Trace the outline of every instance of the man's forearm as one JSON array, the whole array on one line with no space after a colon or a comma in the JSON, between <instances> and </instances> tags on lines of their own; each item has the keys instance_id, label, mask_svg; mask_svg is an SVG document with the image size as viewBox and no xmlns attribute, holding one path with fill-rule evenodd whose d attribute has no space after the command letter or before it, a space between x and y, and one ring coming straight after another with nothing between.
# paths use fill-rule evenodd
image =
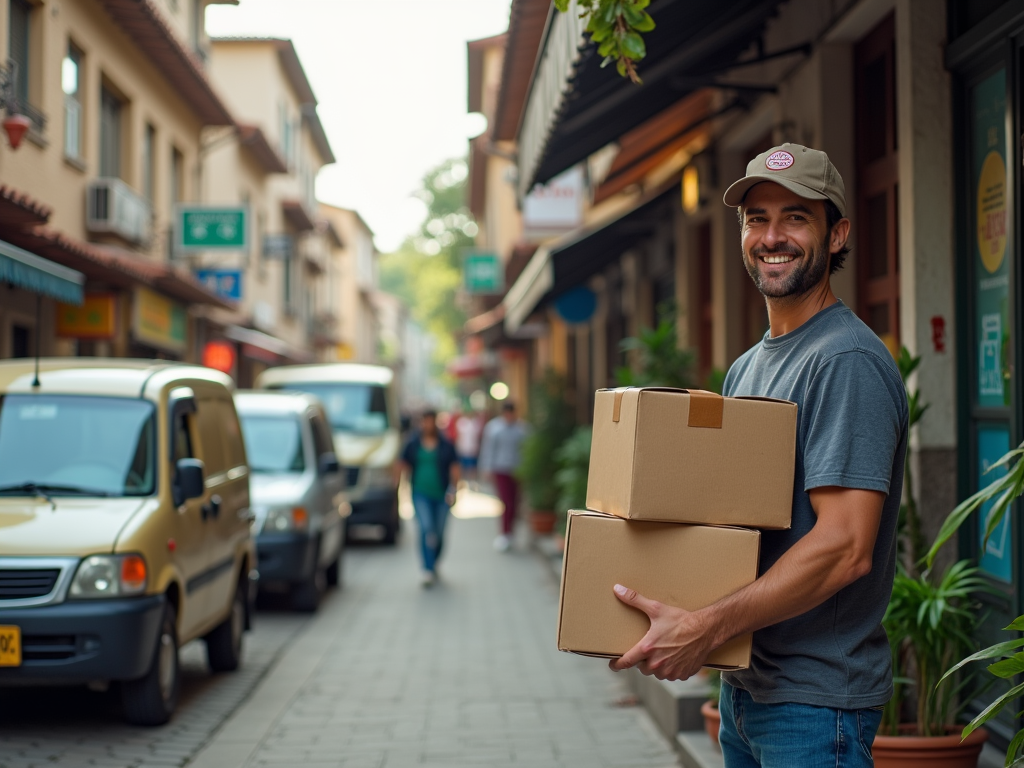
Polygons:
<instances>
[{"instance_id":1,"label":"man's forearm","mask_svg":"<svg viewBox=\"0 0 1024 768\"><path fill-rule=\"evenodd\" d=\"M763 576L735 593L696 613L695 619L705 623L716 647L739 635L758 630L802 614L822 603L846 586L870 571L871 563L852 554L847 541L830 536L816 527L783 555Z\"/></svg>"}]
</instances>

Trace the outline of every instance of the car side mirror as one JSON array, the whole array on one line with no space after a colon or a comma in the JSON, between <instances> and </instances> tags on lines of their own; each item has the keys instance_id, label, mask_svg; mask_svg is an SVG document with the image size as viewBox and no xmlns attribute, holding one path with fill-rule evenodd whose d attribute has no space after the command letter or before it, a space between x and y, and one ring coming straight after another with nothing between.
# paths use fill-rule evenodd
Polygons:
<instances>
[{"instance_id":1,"label":"car side mirror","mask_svg":"<svg viewBox=\"0 0 1024 768\"><path fill-rule=\"evenodd\" d=\"M189 499L202 497L205 492L205 471L204 464L201 460L190 458L184 458L177 461L174 482L174 504L179 506Z\"/></svg>"},{"instance_id":2,"label":"car side mirror","mask_svg":"<svg viewBox=\"0 0 1024 768\"><path fill-rule=\"evenodd\" d=\"M320 475L325 475L336 474L341 471L340 464L335 453L331 452L327 452L320 455L318 461L318 471Z\"/></svg>"}]
</instances>

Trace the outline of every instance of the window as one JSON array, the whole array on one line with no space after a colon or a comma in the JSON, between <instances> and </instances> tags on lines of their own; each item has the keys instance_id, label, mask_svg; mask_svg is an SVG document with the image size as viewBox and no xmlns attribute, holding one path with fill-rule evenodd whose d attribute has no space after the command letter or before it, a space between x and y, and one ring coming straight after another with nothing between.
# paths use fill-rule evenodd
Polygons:
<instances>
[{"instance_id":1,"label":"window","mask_svg":"<svg viewBox=\"0 0 1024 768\"><path fill-rule=\"evenodd\" d=\"M281 136L280 143L282 156L289 168L294 167L293 148L293 127L288 112L287 106L283 101L279 105L279 116L281 128Z\"/></svg>"},{"instance_id":2,"label":"window","mask_svg":"<svg viewBox=\"0 0 1024 768\"><path fill-rule=\"evenodd\" d=\"M123 101L107 87L102 85L100 101L100 152L99 173L100 177L111 177L120 178L121 174L122 127Z\"/></svg>"},{"instance_id":3,"label":"window","mask_svg":"<svg viewBox=\"0 0 1024 768\"><path fill-rule=\"evenodd\" d=\"M31 347L31 329L23 325L15 324L11 326L11 358L27 358L32 356Z\"/></svg>"},{"instance_id":4,"label":"window","mask_svg":"<svg viewBox=\"0 0 1024 768\"><path fill-rule=\"evenodd\" d=\"M155 195L155 154L156 130L152 124L146 123L143 137L142 154L143 191L146 198L152 203Z\"/></svg>"},{"instance_id":5,"label":"window","mask_svg":"<svg viewBox=\"0 0 1024 768\"><path fill-rule=\"evenodd\" d=\"M82 109L80 96L81 92L81 81L80 83L82 53L74 44L69 42L66 54L62 62L61 79L64 96L64 153L66 157L77 160L81 159Z\"/></svg>"},{"instance_id":6,"label":"window","mask_svg":"<svg viewBox=\"0 0 1024 768\"><path fill-rule=\"evenodd\" d=\"M302 473L306 467L301 423L293 416L266 416L249 414L242 416L244 441L250 469L255 474L274 473Z\"/></svg>"},{"instance_id":7,"label":"window","mask_svg":"<svg viewBox=\"0 0 1024 768\"><path fill-rule=\"evenodd\" d=\"M285 312L289 314L294 314L295 310L294 303L294 269L295 261L289 253L288 257L282 260L282 271L283 273L282 286L283 295L282 296Z\"/></svg>"},{"instance_id":8,"label":"window","mask_svg":"<svg viewBox=\"0 0 1024 768\"><path fill-rule=\"evenodd\" d=\"M172 147L171 156L170 183L171 181L170 198L172 204L183 201L183 187L184 161L183 154L176 147Z\"/></svg>"},{"instance_id":9,"label":"window","mask_svg":"<svg viewBox=\"0 0 1024 768\"><path fill-rule=\"evenodd\" d=\"M17 68L14 84L15 98L19 105L28 103L29 97L30 53L30 23L32 7L26 0L10 0L9 9L9 42L8 49L10 58Z\"/></svg>"}]
</instances>

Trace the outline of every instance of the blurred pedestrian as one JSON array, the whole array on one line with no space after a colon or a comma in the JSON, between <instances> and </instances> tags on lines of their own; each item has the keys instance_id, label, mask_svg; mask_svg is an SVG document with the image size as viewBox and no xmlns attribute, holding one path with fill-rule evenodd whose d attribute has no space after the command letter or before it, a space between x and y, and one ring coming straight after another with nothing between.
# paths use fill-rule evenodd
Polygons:
<instances>
[{"instance_id":1,"label":"blurred pedestrian","mask_svg":"<svg viewBox=\"0 0 1024 768\"><path fill-rule=\"evenodd\" d=\"M483 424L473 411L458 416L456 424L456 433L455 444L462 471L462 478L468 482L475 482L477 478L477 468Z\"/></svg>"},{"instance_id":2,"label":"blurred pedestrian","mask_svg":"<svg viewBox=\"0 0 1024 768\"><path fill-rule=\"evenodd\" d=\"M500 532L494 542L494 547L499 551L507 551L511 546L519 496L519 484L515 475L521 463L521 449L528 430L527 425L517 418L515 404L507 400L502 406L502 414L488 422L484 429L479 459L479 468L484 475L493 478L498 496L504 507L501 522Z\"/></svg>"},{"instance_id":3,"label":"blurred pedestrian","mask_svg":"<svg viewBox=\"0 0 1024 768\"><path fill-rule=\"evenodd\" d=\"M402 470L407 473L411 487L413 505L420 529L422 565L422 584L426 587L432 586L437 579L437 563L442 551L445 525L450 508L454 503L460 468L454 446L438 429L436 410L429 409L422 412L419 430L407 441L402 454Z\"/></svg>"}]
</instances>

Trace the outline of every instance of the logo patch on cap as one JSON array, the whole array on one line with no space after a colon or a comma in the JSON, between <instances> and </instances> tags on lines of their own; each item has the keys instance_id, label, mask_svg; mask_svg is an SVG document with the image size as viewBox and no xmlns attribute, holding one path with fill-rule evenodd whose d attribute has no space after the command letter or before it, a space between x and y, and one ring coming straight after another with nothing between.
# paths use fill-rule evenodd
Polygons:
<instances>
[{"instance_id":1,"label":"logo patch on cap","mask_svg":"<svg viewBox=\"0 0 1024 768\"><path fill-rule=\"evenodd\" d=\"M774 171L783 170L793 165L794 161L793 155L788 152L783 150L779 150L770 155L765 162L767 168Z\"/></svg>"}]
</instances>

